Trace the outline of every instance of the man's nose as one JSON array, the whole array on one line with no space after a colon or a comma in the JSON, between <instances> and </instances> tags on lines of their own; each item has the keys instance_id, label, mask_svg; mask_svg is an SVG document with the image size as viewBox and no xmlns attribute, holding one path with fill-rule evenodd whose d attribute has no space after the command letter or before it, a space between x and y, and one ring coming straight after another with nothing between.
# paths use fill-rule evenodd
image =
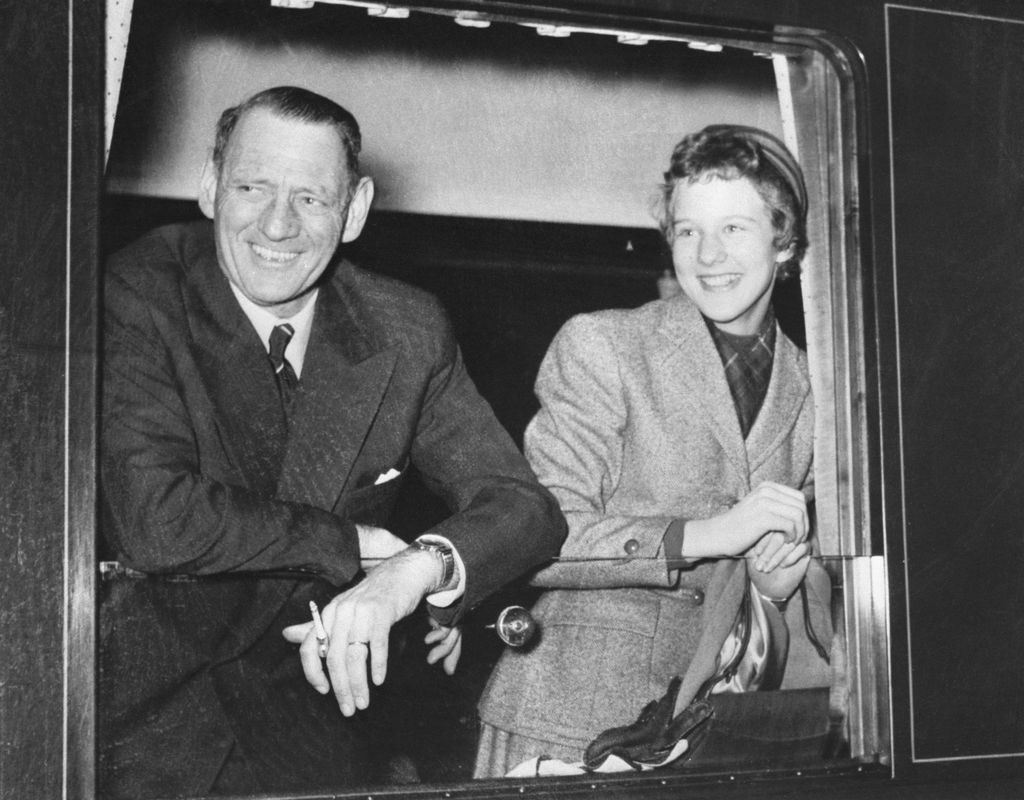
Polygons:
<instances>
[{"instance_id":1,"label":"man's nose","mask_svg":"<svg viewBox=\"0 0 1024 800\"><path fill-rule=\"evenodd\" d=\"M698 248L698 258L701 264L710 265L719 262L725 257L725 251L722 242L719 236L715 234L708 234L701 237Z\"/></svg>"},{"instance_id":2,"label":"man's nose","mask_svg":"<svg viewBox=\"0 0 1024 800\"><path fill-rule=\"evenodd\" d=\"M273 198L261 215L261 231L271 240L281 240L293 237L297 234L300 228L300 221L290 200L287 196L278 195Z\"/></svg>"}]
</instances>

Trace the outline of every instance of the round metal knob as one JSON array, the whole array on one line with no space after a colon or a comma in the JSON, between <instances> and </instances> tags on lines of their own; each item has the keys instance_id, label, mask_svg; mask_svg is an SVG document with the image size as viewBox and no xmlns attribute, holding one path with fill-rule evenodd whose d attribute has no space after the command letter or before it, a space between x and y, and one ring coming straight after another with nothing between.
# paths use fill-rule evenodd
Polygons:
<instances>
[{"instance_id":1,"label":"round metal knob","mask_svg":"<svg viewBox=\"0 0 1024 800\"><path fill-rule=\"evenodd\" d=\"M511 606L504 609L498 616L495 627L497 633L503 642L512 647L521 647L532 639L538 627L537 623L528 610L521 606Z\"/></svg>"}]
</instances>

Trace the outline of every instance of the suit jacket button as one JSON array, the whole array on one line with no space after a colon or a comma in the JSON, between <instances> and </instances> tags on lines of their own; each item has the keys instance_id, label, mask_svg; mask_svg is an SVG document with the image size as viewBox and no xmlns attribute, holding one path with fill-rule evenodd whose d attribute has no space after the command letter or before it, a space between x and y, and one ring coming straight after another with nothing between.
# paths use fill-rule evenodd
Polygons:
<instances>
[{"instance_id":1,"label":"suit jacket button","mask_svg":"<svg viewBox=\"0 0 1024 800\"><path fill-rule=\"evenodd\" d=\"M625 542L624 547L624 551L629 555L634 555L639 551L640 547L639 542L635 539L630 539Z\"/></svg>"},{"instance_id":2,"label":"suit jacket button","mask_svg":"<svg viewBox=\"0 0 1024 800\"><path fill-rule=\"evenodd\" d=\"M704 591L698 588L692 591L692 596L694 603L698 606L703 605L705 599L705 595Z\"/></svg>"}]
</instances>

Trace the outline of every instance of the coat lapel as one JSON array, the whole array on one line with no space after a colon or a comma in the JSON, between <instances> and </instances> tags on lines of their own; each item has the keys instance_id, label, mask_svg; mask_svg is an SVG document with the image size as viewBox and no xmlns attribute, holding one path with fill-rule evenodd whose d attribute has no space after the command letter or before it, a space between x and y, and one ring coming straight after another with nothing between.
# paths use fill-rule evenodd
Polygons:
<instances>
[{"instance_id":1,"label":"coat lapel","mask_svg":"<svg viewBox=\"0 0 1024 800\"><path fill-rule=\"evenodd\" d=\"M214 421L229 459L248 488L265 495L273 495L286 440L286 430L275 379L259 337L241 309L217 263L212 236L202 247L186 280L185 302L192 333L194 358L214 410Z\"/></svg>"},{"instance_id":2,"label":"coat lapel","mask_svg":"<svg viewBox=\"0 0 1024 800\"><path fill-rule=\"evenodd\" d=\"M334 507L348 482L353 465L374 422L394 370L397 354L394 349L378 350L366 333L368 327L362 319L352 289L338 291L339 282L332 282L322 286L319 296L299 389L291 417L291 428L277 495L283 499L302 502L328 510ZM343 282L351 269L344 262L340 267Z\"/></svg>"},{"instance_id":3,"label":"coat lapel","mask_svg":"<svg viewBox=\"0 0 1024 800\"><path fill-rule=\"evenodd\" d=\"M704 420L721 446L726 459L746 483L749 472L746 447L743 439L734 405L719 355L699 311L683 294L669 300L664 321L660 329L663 344L667 355L661 368L667 389L672 393L671 402L688 406L686 412Z\"/></svg>"}]
</instances>

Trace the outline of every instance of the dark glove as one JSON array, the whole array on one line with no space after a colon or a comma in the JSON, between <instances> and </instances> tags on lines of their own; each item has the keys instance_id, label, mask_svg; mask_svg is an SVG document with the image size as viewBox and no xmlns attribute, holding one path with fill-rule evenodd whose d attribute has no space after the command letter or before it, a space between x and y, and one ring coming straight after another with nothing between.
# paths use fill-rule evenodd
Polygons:
<instances>
[{"instance_id":1,"label":"dark glove","mask_svg":"<svg viewBox=\"0 0 1024 800\"><path fill-rule=\"evenodd\" d=\"M662 764L680 740L686 738L689 746L686 752L691 753L707 729L714 712L712 705L704 700L696 700L674 717L675 704L682 680L677 675L670 682L667 692L660 700L652 701L645 706L636 720L631 725L612 728L601 733L586 748L583 761L588 768L596 769L611 755L615 755L638 769Z\"/></svg>"}]
</instances>

